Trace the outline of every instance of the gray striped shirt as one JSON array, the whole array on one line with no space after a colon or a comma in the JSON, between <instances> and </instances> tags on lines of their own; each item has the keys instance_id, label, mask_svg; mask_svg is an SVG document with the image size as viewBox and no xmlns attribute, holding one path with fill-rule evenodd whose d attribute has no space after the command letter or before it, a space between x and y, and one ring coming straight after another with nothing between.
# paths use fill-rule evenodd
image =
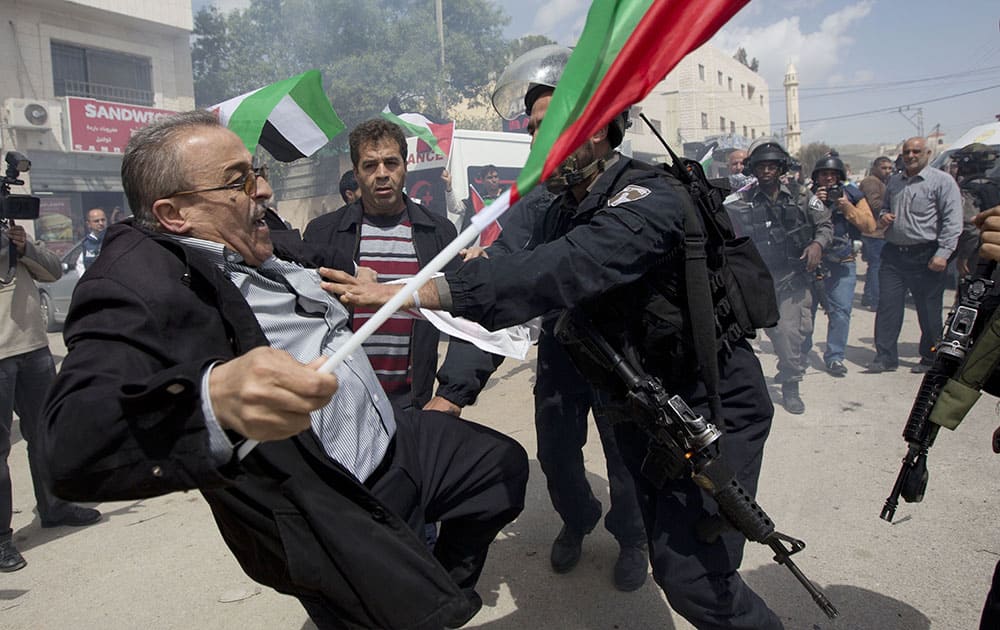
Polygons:
<instances>
[{"instance_id":1,"label":"gray striped shirt","mask_svg":"<svg viewBox=\"0 0 1000 630\"><path fill-rule=\"evenodd\" d=\"M271 346L287 351L299 362L306 363L322 355L331 355L350 338L348 313L340 303L321 288L318 274L301 266L272 257L256 268L246 266L241 256L219 243L178 236L177 240L207 256L223 270L245 297ZM356 350L334 371L340 386L329 404L311 414L312 429L329 456L348 470L360 481L364 481L381 463L396 427L392 408L373 371L363 350Z\"/></svg>"}]
</instances>

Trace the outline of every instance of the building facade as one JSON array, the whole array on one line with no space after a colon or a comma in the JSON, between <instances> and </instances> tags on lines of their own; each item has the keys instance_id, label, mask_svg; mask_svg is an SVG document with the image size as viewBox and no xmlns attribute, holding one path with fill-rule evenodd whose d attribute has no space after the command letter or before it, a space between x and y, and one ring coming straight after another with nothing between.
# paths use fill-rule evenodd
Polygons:
<instances>
[{"instance_id":1,"label":"building facade","mask_svg":"<svg viewBox=\"0 0 1000 630\"><path fill-rule=\"evenodd\" d=\"M36 235L58 251L66 249L83 235L85 213L96 206L104 209L110 219L115 207L126 217L129 212L120 181L121 154L133 130L162 114L195 108L189 36L193 27L191 0L166 0L131 2L121 0L0 0L0 11L7 19L0 42L0 100L3 106L0 122L0 150L24 153L32 162L31 171L22 175L25 188L15 187L13 192L29 192L41 198L41 215L34 225Z\"/></svg>"},{"instance_id":2,"label":"building facade","mask_svg":"<svg viewBox=\"0 0 1000 630\"><path fill-rule=\"evenodd\" d=\"M706 44L683 59L637 106L650 120L676 152L683 150L691 157L701 158L704 154L698 155L699 147L710 149L713 143L721 151L746 146L759 136L770 135L770 98L767 84L763 77L722 50ZM643 159L660 160L667 154L643 121L635 120L626 137L635 156Z\"/></svg>"}]
</instances>

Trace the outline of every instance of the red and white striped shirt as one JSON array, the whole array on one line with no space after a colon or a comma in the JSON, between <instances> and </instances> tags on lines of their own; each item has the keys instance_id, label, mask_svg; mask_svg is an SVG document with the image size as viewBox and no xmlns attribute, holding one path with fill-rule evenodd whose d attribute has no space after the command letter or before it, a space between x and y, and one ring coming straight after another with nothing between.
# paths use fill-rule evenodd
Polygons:
<instances>
[{"instance_id":1,"label":"red and white striped shirt","mask_svg":"<svg viewBox=\"0 0 1000 630\"><path fill-rule=\"evenodd\" d=\"M416 275L420 267L412 239L412 227L406 211L395 217L365 216L362 225L357 265L376 270L380 282ZM408 392L412 383L410 345L414 320L408 313L401 311L394 314L371 336L364 342L363 347L376 374L387 394L398 394ZM375 309L355 308L352 324L356 332L374 313Z\"/></svg>"}]
</instances>

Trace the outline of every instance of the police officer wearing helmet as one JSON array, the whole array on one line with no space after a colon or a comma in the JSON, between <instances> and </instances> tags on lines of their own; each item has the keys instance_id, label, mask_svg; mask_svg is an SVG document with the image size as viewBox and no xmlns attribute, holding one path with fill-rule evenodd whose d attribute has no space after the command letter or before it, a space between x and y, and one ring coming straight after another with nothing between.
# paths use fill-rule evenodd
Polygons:
<instances>
[{"instance_id":1,"label":"police officer wearing helmet","mask_svg":"<svg viewBox=\"0 0 1000 630\"><path fill-rule=\"evenodd\" d=\"M564 524L551 547L550 564L556 573L567 573L577 565L581 557L583 540L601 520L602 508L587 479L582 449L587 441L589 414L593 410L594 420L606 459L610 504L603 523L619 544L619 554L613 569L613 584L621 591L634 591L645 583L649 567L646 550L646 536L631 474L622 460L610 421L594 401L594 395L589 384L574 366L555 334L556 313L543 320L538 342L536 380L533 390L538 461L544 473L551 503ZM553 90L571 51L557 44L534 49L514 62L501 77L494 102L503 117L516 118L529 111L537 95ZM545 210L552 202L552 195L539 187L528 196L546 199L540 209L524 198L503 217L504 228L500 238L485 251L492 257L534 247L546 240ZM613 123L616 145L620 142L626 119L620 116ZM531 86L530 98L525 98L525 85Z\"/></svg>"},{"instance_id":2,"label":"police officer wearing helmet","mask_svg":"<svg viewBox=\"0 0 1000 630\"><path fill-rule=\"evenodd\" d=\"M539 223L542 239L535 248L497 257L474 259L421 288L417 296L424 307L445 309L496 329L553 311L569 311L588 317L607 339L635 353L644 370L660 378L669 391L682 397L698 412L710 416L708 397L685 326L687 310L684 297L668 289L684 272L683 242L685 192L662 175L663 171L623 156L613 150L622 140L625 117L620 115L609 125L592 133L546 183L560 193ZM670 480L658 488L641 471L650 441L636 422L639 411L627 406L622 385L591 380L598 403L613 420L618 446L635 482L646 527L653 575L674 609L696 627L763 629L782 628L780 620L738 575L745 537L730 529L712 543L702 542L696 531L706 516L718 511L715 502L688 477ZM730 466L748 492L754 495L773 411L760 365L745 338L719 345L722 446ZM519 111L522 97L530 116L529 131L533 133L542 125L552 97L552 87L562 70L565 57L545 84L526 74L513 79L505 70L492 100L501 115ZM348 275L333 273L325 286L350 304L382 305L395 293L391 287L359 283ZM681 321L655 346L645 344L653 322L645 306L659 297L671 303ZM544 54L533 64L538 71L548 59Z\"/></svg>"},{"instance_id":3,"label":"police officer wearing helmet","mask_svg":"<svg viewBox=\"0 0 1000 630\"><path fill-rule=\"evenodd\" d=\"M825 308L828 320L826 347L823 354L824 363L828 372L835 377L843 377L848 372L844 362L856 281L856 269L854 243L863 234L872 233L876 228L875 218L862 192L847 180L846 169L836 150L817 160L811 175L813 193L831 211L834 235L832 245L825 251L823 265L825 269L822 290L826 297ZM807 334L802 347L805 356L812 348L812 334ZM812 318L814 323L818 300L813 299Z\"/></svg>"},{"instance_id":4,"label":"police officer wearing helmet","mask_svg":"<svg viewBox=\"0 0 1000 630\"><path fill-rule=\"evenodd\" d=\"M780 316L777 326L765 330L773 345L778 358L776 381L782 384L783 405L789 413L802 414L806 410L798 389L806 368L806 355L803 351L803 342L812 332L812 315L813 295L811 288L814 274L821 261L822 253L832 242L833 230L830 210L812 194L794 181L783 183L780 178L788 171L790 156L776 139L765 137L757 140L750 148L749 169L758 180L754 186L727 201L727 209L742 233L752 238L774 278Z\"/></svg>"}]
</instances>

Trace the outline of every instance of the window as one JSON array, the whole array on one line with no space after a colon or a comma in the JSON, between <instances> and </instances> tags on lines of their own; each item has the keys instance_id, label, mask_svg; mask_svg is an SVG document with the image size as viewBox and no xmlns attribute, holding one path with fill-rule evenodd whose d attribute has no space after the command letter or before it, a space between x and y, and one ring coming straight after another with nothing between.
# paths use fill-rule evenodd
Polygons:
<instances>
[{"instance_id":1,"label":"window","mask_svg":"<svg viewBox=\"0 0 1000 630\"><path fill-rule=\"evenodd\" d=\"M720 131L723 133L727 132L726 131L726 121L725 117L720 117Z\"/></svg>"},{"instance_id":2,"label":"window","mask_svg":"<svg viewBox=\"0 0 1000 630\"><path fill-rule=\"evenodd\" d=\"M708 118L708 114L703 112L702 114L701 112L701 128L704 129L708 129L709 127Z\"/></svg>"},{"instance_id":3,"label":"window","mask_svg":"<svg viewBox=\"0 0 1000 630\"><path fill-rule=\"evenodd\" d=\"M728 85L728 89L729 91L733 91L733 81L732 77L728 77L727 79Z\"/></svg>"},{"instance_id":4,"label":"window","mask_svg":"<svg viewBox=\"0 0 1000 630\"><path fill-rule=\"evenodd\" d=\"M662 124L660 120L654 119L649 119L652 127L654 129L658 132L662 133L662 129L661 128Z\"/></svg>"},{"instance_id":5,"label":"window","mask_svg":"<svg viewBox=\"0 0 1000 630\"><path fill-rule=\"evenodd\" d=\"M151 59L106 50L87 48L81 46L53 41L51 47L54 88L56 96L78 96L131 104L149 106L154 105L151 77Z\"/></svg>"},{"instance_id":6,"label":"window","mask_svg":"<svg viewBox=\"0 0 1000 630\"><path fill-rule=\"evenodd\" d=\"M723 85L723 74L720 70L717 74L718 85L721 86Z\"/></svg>"},{"instance_id":7,"label":"window","mask_svg":"<svg viewBox=\"0 0 1000 630\"><path fill-rule=\"evenodd\" d=\"M762 93L759 98L760 105L763 106L764 104L764 96Z\"/></svg>"},{"instance_id":8,"label":"window","mask_svg":"<svg viewBox=\"0 0 1000 630\"><path fill-rule=\"evenodd\" d=\"M705 81L705 66L702 64L698 64L698 70L699 78L701 81Z\"/></svg>"},{"instance_id":9,"label":"window","mask_svg":"<svg viewBox=\"0 0 1000 630\"><path fill-rule=\"evenodd\" d=\"M736 125L734 121L730 121L730 134L731 134L735 135L736 131Z\"/></svg>"},{"instance_id":10,"label":"window","mask_svg":"<svg viewBox=\"0 0 1000 630\"><path fill-rule=\"evenodd\" d=\"M745 124L742 128L742 135L745 137L747 137L748 133L748 128Z\"/></svg>"},{"instance_id":11,"label":"window","mask_svg":"<svg viewBox=\"0 0 1000 630\"><path fill-rule=\"evenodd\" d=\"M755 89L756 88L752 85L748 84L747 89L747 96L748 100L752 100L754 95Z\"/></svg>"},{"instance_id":12,"label":"window","mask_svg":"<svg viewBox=\"0 0 1000 630\"><path fill-rule=\"evenodd\" d=\"M745 84L741 84L741 96L744 97L746 96L746 86Z\"/></svg>"},{"instance_id":13,"label":"window","mask_svg":"<svg viewBox=\"0 0 1000 630\"><path fill-rule=\"evenodd\" d=\"M751 140L756 139L756 132L755 128L751 128Z\"/></svg>"}]
</instances>

